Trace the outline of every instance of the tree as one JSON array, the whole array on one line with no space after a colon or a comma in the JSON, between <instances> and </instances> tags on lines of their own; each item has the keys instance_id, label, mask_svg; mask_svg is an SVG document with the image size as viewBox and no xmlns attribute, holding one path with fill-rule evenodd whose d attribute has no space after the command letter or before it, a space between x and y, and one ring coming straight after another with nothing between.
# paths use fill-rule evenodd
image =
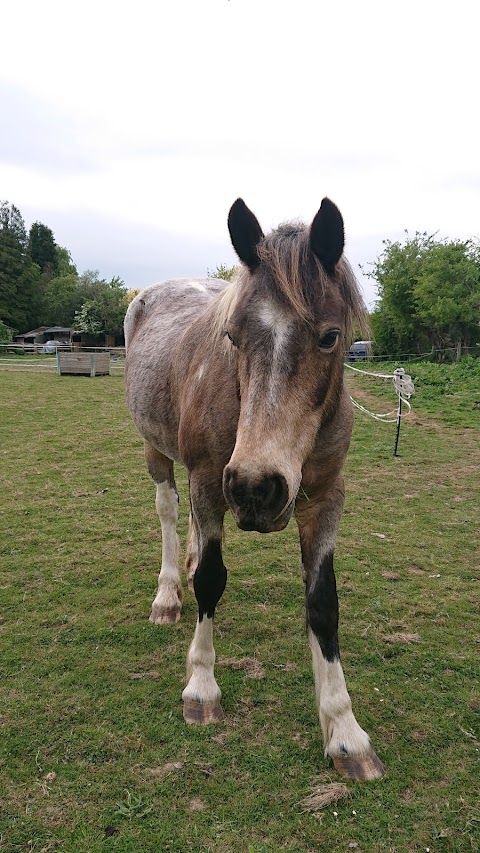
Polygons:
<instances>
[{"instance_id":1,"label":"tree","mask_svg":"<svg viewBox=\"0 0 480 853\"><path fill-rule=\"evenodd\" d=\"M24 259L23 255L25 238L25 230L19 210L4 200L0 205L0 317L7 324L15 327L17 319L17 282L22 272Z\"/></svg>"},{"instance_id":2,"label":"tree","mask_svg":"<svg viewBox=\"0 0 480 853\"><path fill-rule=\"evenodd\" d=\"M28 251L33 262L39 266L41 273L49 277L55 276L58 272L58 259L57 248L52 230L47 226L38 221L32 224L29 232L28 247Z\"/></svg>"},{"instance_id":3,"label":"tree","mask_svg":"<svg viewBox=\"0 0 480 853\"><path fill-rule=\"evenodd\" d=\"M41 276L40 269L27 255L22 273L17 283L17 326L19 330L29 330L40 325L43 298L41 282Z\"/></svg>"},{"instance_id":4,"label":"tree","mask_svg":"<svg viewBox=\"0 0 480 853\"><path fill-rule=\"evenodd\" d=\"M439 240L425 233L416 233L414 237L408 237L403 242L384 241L385 249L372 265L373 269L366 274L378 281L379 299L371 318L376 351L396 355L408 352L421 352L428 347L432 349L456 345L459 358L462 346L480 339L479 319L480 315L480 247L471 241Z\"/></svg>"},{"instance_id":5,"label":"tree","mask_svg":"<svg viewBox=\"0 0 480 853\"><path fill-rule=\"evenodd\" d=\"M377 351L397 355L420 350L425 339L425 330L422 322L418 315L415 299L415 288L420 275L425 254L434 243L434 237L424 233L416 233L414 237L409 237L406 231L407 236L405 242L385 240L383 251L373 263L371 271L365 271L366 275L376 280L378 287L379 299L371 318Z\"/></svg>"},{"instance_id":6,"label":"tree","mask_svg":"<svg viewBox=\"0 0 480 853\"><path fill-rule=\"evenodd\" d=\"M76 272L70 272L51 279L45 284L43 298L42 323L48 326L71 326L76 312L80 309L85 299L85 295L79 286L79 278Z\"/></svg>"},{"instance_id":7,"label":"tree","mask_svg":"<svg viewBox=\"0 0 480 853\"><path fill-rule=\"evenodd\" d=\"M418 318L429 328L433 346L437 347L456 346L457 352L457 361L460 357L462 345L466 346L480 339L480 247L471 242L452 241L437 243L431 246L424 258L421 272L414 289L414 296Z\"/></svg>"},{"instance_id":8,"label":"tree","mask_svg":"<svg viewBox=\"0 0 480 853\"><path fill-rule=\"evenodd\" d=\"M109 282L97 279L90 283L91 293L74 317L74 324L76 329L96 336L102 334L117 336L123 334L123 322L128 305L126 288L122 280L116 277Z\"/></svg>"},{"instance_id":9,"label":"tree","mask_svg":"<svg viewBox=\"0 0 480 853\"><path fill-rule=\"evenodd\" d=\"M12 328L25 330L36 323L39 306L39 289L40 269L32 260L27 251L27 240L24 222L19 209L5 201L0 204L0 318Z\"/></svg>"},{"instance_id":10,"label":"tree","mask_svg":"<svg viewBox=\"0 0 480 853\"><path fill-rule=\"evenodd\" d=\"M221 264L216 266L214 270L207 269L207 273L208 277L213 278L222 279L227 281L231 281L239 268L238 266L227 267L223 264Z\"/></svg>"},{"instance_id":11,"label":"tree","mask_svg":"<svg viewBox=\"0 0 480 853\"><path fill-rule=\"evenodd\" d=\"M56 244L55 246L57 271L59 276L63 276L73 274L78 275L76 266L73 261L69 250Z\"/></svg>"}]
</instances>

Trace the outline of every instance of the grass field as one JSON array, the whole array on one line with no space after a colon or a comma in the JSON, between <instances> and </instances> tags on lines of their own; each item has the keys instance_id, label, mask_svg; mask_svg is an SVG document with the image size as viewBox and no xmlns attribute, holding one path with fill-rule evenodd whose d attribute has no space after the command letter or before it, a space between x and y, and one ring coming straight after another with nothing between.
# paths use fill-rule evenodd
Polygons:
<instances>
[{"instance_id":1,"label":"grass field","mask_svg":"<svg viewBox=\"0 0 480 853\"><path fill-rule=\"evenodd\" d=\"M122 377L62 377L24 373L0 373L1 424L1 565L0 850L82 853L156 851L206 851L242 853L369 851L478 851L480 818L479 651L479 544L478 539L480 362L450 367L418 366L413 418L402 426L399 458L393 458L394 429L358 415L347 467L347 501L337 549L342 658L355 713L387 768L386 778L371 784L348 782L348 796L315 813L305 812L301 804L315 785L339 780L323 756L303 614L303 594L295 527L271 536L241 533L228 521L225 554L230 579L216 616L217 679L222 689L226 723L205 729L185 727L180 710L186 655L196 619L195 601L186 591L182 619L177 626L154 627L147 622L159 565L160 537L152 484L144 468L141 444L125 408ZM353 394L378 412L391 407L380 382L347 377ZM180 534L184 542L188 512L185 476L177 472L182 509Z\"/></svg>"}]
</instances>

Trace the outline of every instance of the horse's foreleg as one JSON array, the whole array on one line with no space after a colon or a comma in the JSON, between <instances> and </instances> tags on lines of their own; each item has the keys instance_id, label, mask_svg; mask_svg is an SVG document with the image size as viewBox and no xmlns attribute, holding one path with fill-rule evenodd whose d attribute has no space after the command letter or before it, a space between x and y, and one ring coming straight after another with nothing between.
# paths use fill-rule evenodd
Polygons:
<instances>
[{"instance_id":1,"label":"horse's foreleg","mask_svg":"<svg viewBox=\"0 0 480 853\"><path fill-rule=\"evenodd\" d=\"M383 767L371 745L369 737L355 719L340 660L338 637L338 602L333 564L333 557L337 527L343 506L343 485L340 481L330 495L315 506L309 506L297 514L301 545L304 576L306 588L306 610L308 637L312 655L317 703L324 740L325 754L331 758L338 772L347 777L360 780L370 780L383 776Z\"/></svg>"},{"instance_id":2,"label":"horse's foreleg","mask_svg":"<svg viewBox=\"0 0 480 853\"><path fill-rule=\"evenodd\" d=\"M160 453L147 442L145 442L145 457L149 472L156 484L156 508L160 520L162 535L162 559L161 568L158 578L158 590L152 605L150 621L155 624L176 623L180 618L182 599L182 590L178 564L179 543L176 531L178 516L178 495L175 484L172 461Z\"/></svg>"},{"instance_id":3,"label":"horse's foreleg","mask_svg":"<svg viewBox=\"0 0 480 853\"><path fill-rule=\"evenodd\" d=\"M188 581L188 587L190 592L194 593L194 578L198 563L198 551L197 538L192 515L190 512L185 564Z\"/></svg>"},{"instance_id":4,"label":"horse's foreleg","mask_svg":"<svg viewBox=\"0 0 480 853\"><path fill-rule=\"evenodd\" d=\"M183 715L187 723L198 723L203 724L222 721L223 713L220 703L221 693L214 675L215 653L213 642L213 620L216 607L225 589L227 572L222 559L221 544L223 521L223 511L214 519L202 519L202 512L196 511L195 504L194 489L191 484L192 512L194 518L196 542L198 543L198 563L193 579L193 586L198 605L198 617L194 637L189 650L187 660L187 673L188 683L182 694L183 702Z\"/></svg>"}]
</instances>

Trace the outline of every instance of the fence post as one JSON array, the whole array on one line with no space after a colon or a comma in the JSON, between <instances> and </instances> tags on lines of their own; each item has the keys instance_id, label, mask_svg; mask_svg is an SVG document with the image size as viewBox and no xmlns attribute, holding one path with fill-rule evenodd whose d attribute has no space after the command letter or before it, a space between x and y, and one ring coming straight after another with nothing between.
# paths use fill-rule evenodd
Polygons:
<instances>
[{"instance_id":1,"label":"fence post","mask_svg":"<svg viewBox=\"0 0 480 853\"><path fill-rule=\"evenodd\" d=\"M400 429L401 423L402 407L402 403L401 388L398 391L398 400L397 419L396 434L394 452L394 456L397 457L398 455L398 449ZM404 376L404 368L397 368L393 373L402 380Z\"/></svg>"}]
</instances>

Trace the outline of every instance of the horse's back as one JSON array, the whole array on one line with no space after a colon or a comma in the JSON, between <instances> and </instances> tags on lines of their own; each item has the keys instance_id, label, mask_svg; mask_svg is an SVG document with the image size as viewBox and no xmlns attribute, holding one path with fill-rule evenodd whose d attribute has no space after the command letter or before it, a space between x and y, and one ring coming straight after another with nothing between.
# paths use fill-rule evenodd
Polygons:
<instances>
[{"instance_id":1,"label":"horse's back","mask_svg":"<svg viewBox=\"0 0 480 853\"><path fill-rule=\"evenodd\" d=\"M127 352L135 335L141 330L143 336L151 331L154 335L161 332L178 337L179 332L190 324L205 308L214 297L225 288L226 282L216 279L180 279L166 281L154 284L142 290L131 302L126 314L124 326Z\"/></svg>"},{"instance_id":2,"label":"horse's back","mask_svg":"<svg viewBox=\"0 0 480 853\"><path fill-rule=\"evenodd\" d=\"M184 333L195 320L202 315L216 297L227 286L225 281L214 279L182 279L158 283L144 289L131 302L125 318L126 368L125 374L127 402L139 432L161 452L174 459L178 459L176 400L172 399L171 378L176 349Z\"/></svg>"}]
</instances>

